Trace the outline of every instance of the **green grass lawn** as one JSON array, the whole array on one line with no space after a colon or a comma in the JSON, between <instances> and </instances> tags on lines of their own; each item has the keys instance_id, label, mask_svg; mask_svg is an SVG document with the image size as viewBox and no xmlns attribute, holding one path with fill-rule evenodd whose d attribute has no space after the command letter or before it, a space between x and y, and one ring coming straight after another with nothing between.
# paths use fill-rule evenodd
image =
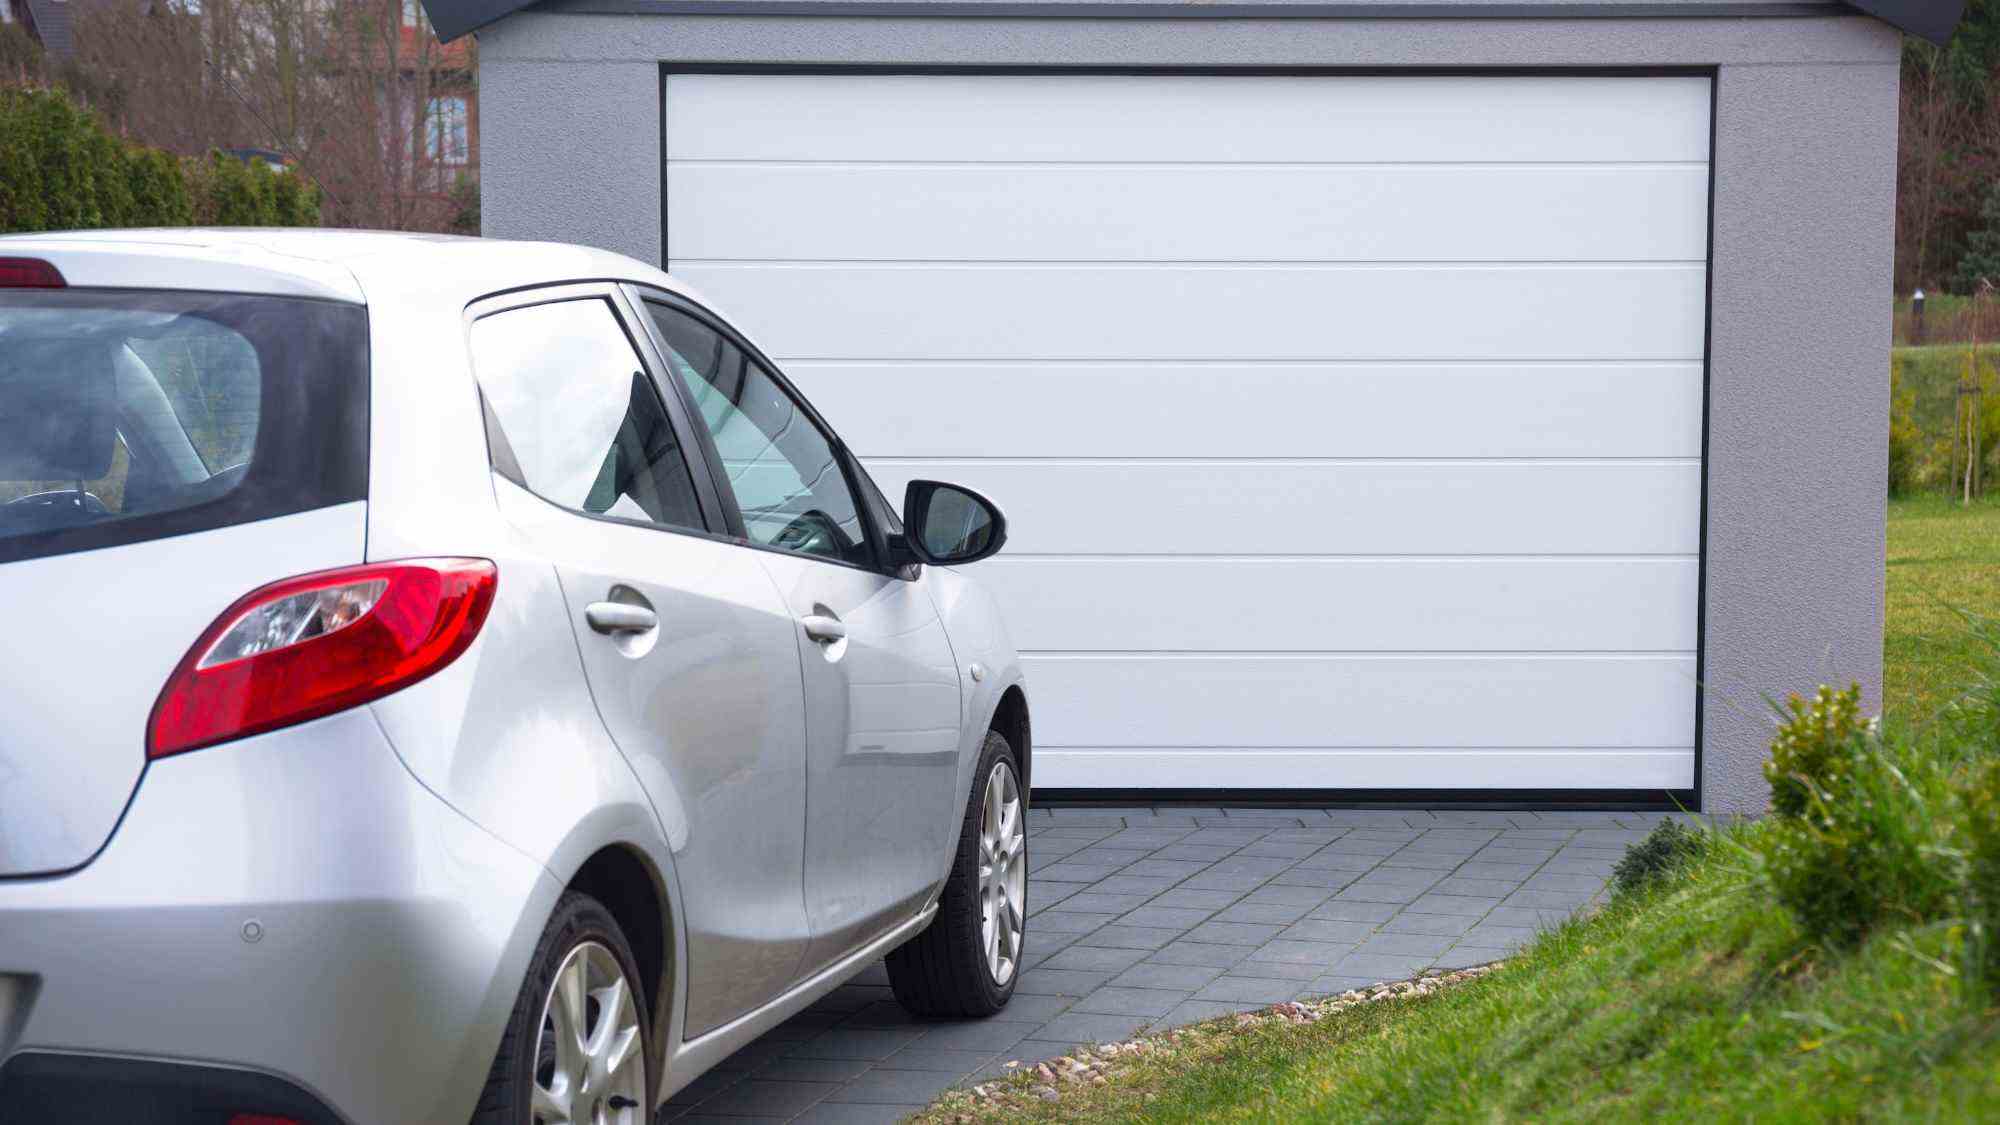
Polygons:
<instances>
[{"instance_id":1,"label":"green grass lawn","mask_svg":"<svg viewBox=\"0 0 2000 1125\"><path fill-rule=\"evenodd\" d=\"M1884 709L1896 716L1915 719L1928 716L1947 700L1953 685L1964 682L1976 647L1957 610L2000 617L2000 498L1990 497L1966 509L1943 497L1925 496L1890 501L1888 516Z\"/></svg>"},{"instance_id":2,"label":"green grass lawn","mask_svg":"<svg viewBox=\"0 0 2000 1125\"><path fill-rule=\"evenodd\" d=\"M1827 949L1804 934L1761 878L1753 842L1768 823L1732 827L1689 875L1645 893L1615 898L1603 910L1550 932L1496 972L1436 994L1356 1006L1309 1025L1271 1020L1241 1031L1226 1020L1200 1026L1112 1064L1105 1084L1059 1083L1060 1097L1047 1100L1035 1075L1010 1078L992 1101L952 1093L918 1117L923 1122L1493 1121L1704 1120L1741 1121L2000 1120L2000 992L1960 986L1950 946L1966 929L1950 922L1883 928L1857 950ZM2000 617L2000 499L1962 509L1941 497L1893 501L1889 509L1885 696L1892 716L1928 717L1971 680L1979 645L1953 607Z\"/></svg>"},{"instance_id":3,"label":"green grass lawn","mask_svg":"<svg viewBox=\"0 0 2000 1125\"><path fill-rule=\"evenodd\" d=\"M1124 1065L1105 1086L1066 1087L1060 1102L1043 1101L1032 1079L1014 1079L1004 1103L983 1105L948 1096L923 1121L1197 1122L1201 1121L1992 1120L2000 1116L2000 1009L1963 1002L1920 938L1907 951L1885 936L1852 955L1828 956L1803 943L1786 915L1771 909L1740 851L1721 849L1692 878L1553 931L1500 971L1432 996L1359 1006L1312 1024L1268 1023L1244 1034L1195 1032L1183 1044Z\"/></svg>"}]
</instances>

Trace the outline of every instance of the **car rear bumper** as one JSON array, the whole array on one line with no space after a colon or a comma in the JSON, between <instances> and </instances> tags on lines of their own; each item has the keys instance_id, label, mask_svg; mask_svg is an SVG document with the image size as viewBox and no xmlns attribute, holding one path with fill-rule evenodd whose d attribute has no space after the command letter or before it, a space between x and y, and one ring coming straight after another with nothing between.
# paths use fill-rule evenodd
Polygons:
<instances>
[{"instance_id":1,"label":"car rear bumper","mask_svg":"<svg viewBox=\"0 0 2000 1125\"><path fill-rule=\"evenodd\" d=\"M463 1120L470 1114L533 945L560 889L540 866L471 823L420 785L404 768L366 708L151 764L112 842L91 866L64 878L0 881L0 1057L2 1078L57 1056L175 1063L271 1076L354 1123ZM169 1073L200 1084L200 1072Z\"/></svg>"}]
</instances>

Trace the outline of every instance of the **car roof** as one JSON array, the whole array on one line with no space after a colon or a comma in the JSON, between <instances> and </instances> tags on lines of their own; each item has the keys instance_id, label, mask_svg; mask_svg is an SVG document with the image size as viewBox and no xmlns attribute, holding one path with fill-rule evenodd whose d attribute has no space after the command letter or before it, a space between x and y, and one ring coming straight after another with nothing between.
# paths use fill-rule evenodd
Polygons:
<instances>
[{"instance_id":1,"label":"car roof","mask_svg":"<svg viewBox=\"0 0 2000 1125\"><path fill-rule=\"evenodd\" d=\"M683 293L688 291L659 269L615 252L574 245L420 233L306 228L167 228L60 232L0 236L0 256L31 256L51 261L71 285L258 292L365 303L423 298L462 304L489 293L526 286L588 280L636 281Z\"/></svg>"}]
</instances>

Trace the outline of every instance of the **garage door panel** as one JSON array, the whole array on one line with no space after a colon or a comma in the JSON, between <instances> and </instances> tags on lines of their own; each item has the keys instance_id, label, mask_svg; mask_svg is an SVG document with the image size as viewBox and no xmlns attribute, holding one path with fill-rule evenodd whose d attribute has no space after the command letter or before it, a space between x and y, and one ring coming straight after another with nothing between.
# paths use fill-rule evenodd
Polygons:
<instances>
[{"instance_id":1,"label":"garage door panel","mask_svg":"<svg viewBox=\"0 0 2000 1125\"><path fill-rule=\"evenodd\" d=\"M1035 558L1004 555L970 569L995 594L1012 632L1046 651L1152 650L1194 652L1289 651L1694 651L1698 566L1695 558L1623 559L1461 559Z\"/></svg>"},{"instance_id":2,"label":"garage door panel","mask_svg":"<svg viewBox=\"0 0 2000 1125\"><path fill-rule=\"evenodd\" d=\"M1591 363L1562 366L1510 365L1163 363L870 363L801 361L786 366L855 450L867 457L1128 457L1277 458L1290 457L1696 457L1701 450L1701 366L1697 363Z\"/></svg>"},{"instance_id":3,"label":"garage door panel","mask_svg":"<svg viewBox=\"0 0 2000 1125\"><path fill-rule=\"evenodd\" d=\"M1711 84L1709 77L1578 75L829 75L668 76L663 199L671 268L755 337L829 416L892 497L913 477L959 481L993 496L1011 517L1007 551L972 569L1001 602L1036 705L1038 786L1093 789L1656 789L1694 786Z\"/></svg>"},{"instance_id":4,"label":"garage door panel","mask_svg":"<svg viewBox=\"0 0 2000 1125\"><path fill-rule=\"evenodd\" d=\"M776 359L1050 359L1281 360L1344 359L1515 360L1699 360L1701 350L1705 272L1701 265L1405 266L1133 266L744 264L675 260L675 272L729 309Z\"/></svg>"},{"instance_id":5,"label":"garage door panel","mask_svg":"<svg viewBox=\"0 0 2000 1125\"><path fill-rule=\"evenodd\" d=\"M869 469L888 495L899 496L911 478L959 482L987 494L1009 514L1009 554L1307 555L1694 554L1699 550L1699 462L1389 462L1321 463L1249 462L875 461ZM1036 641L1024 633L1016 639L1030 648Z\"/></svg>"},{"instance_id":6,"label":"garage door panel","mask_svg":"<svg viewBox=\"0 0 2000 1125\"><path fill-rule=\"evenodd\" d=\"M1451 790L1549 789L1561 790L1684 789L1694 785L1693 763L1689 750L1627 750L1593 749L1525 750L1517 748L1414 751L1407 749L1280 750L1234 747L1223 751L1159 748L1084 748L1036 746L1034 779L1039 788L1122 790L1132 788L1132 777L1145 777L1148 786L1161 789L1384 789Z\"/></svg>"},{"instance_id":7,"label":"garage door panel","mask_svg":"<svg viewBox=\"0 0 2000 1125\"><path fill-rule=\"evenodd\" d=\"M1704 165L1588 166L1348 166L798 165L694 163L669 169L668 239L682 260L965 261L1699 261L1705 256L1707 176Z\"/></svg>"},{"instance_id":8,"label":"garage door panel","mask_svg":"<svg viewBox=\"0 0 2000 1125\"><path fill-rule=\"evenodd\" d=\"M674 75L667 78L665 139L674 160L1218 162L1331 163L1422 161L1505 162L1707 161L1709 81L1700 77L1651 79L1486 77L1310 77L1048 76Z\"/></svg>"},{"instance_id":9,"label":"garage door panel","mask_svg":"<svg viewBox=\"0 0 2000 1125\"><path fill-rule=\"evenodd\" d=\"M1208 748L1354 748L1555 747L1668 749L1692 747L1694 664L1692 656L1241 655L1089 655L1029 653L1023 655L1023 669L1034 692L1037 729L1061 732L1049 745Z\"/></svg>"}]
</instances>

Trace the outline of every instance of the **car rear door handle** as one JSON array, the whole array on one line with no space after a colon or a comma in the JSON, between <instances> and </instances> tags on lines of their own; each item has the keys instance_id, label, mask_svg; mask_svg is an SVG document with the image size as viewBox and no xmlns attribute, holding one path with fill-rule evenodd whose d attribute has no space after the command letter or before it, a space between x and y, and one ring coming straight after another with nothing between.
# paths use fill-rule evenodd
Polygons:
<instances>
[{"instance_id":1,"label":"car rear door handle","mask_svg":"<svg viewBox=\"0 0 2000 1125\"><path fill-rule=\"evenodd\" d=\"M809 638L818 643L830 644L847 638L847 629L844 623L837 618L829 615L813 614L805 616L800 619L801 624Z\"/></svg>"},{"instance_id":2,"label":"car rear door handle","mask_svg":"<svg viewBox=\"0 0 2000 1125\"><path fill-rule=\"evenodd\" d=\"M588 605L585 610L586 621L593 630L601 634L642 633L656 629L659 624L657 614L650 608L621 602L599 601Z\"/></svg>"}]
</instances>

